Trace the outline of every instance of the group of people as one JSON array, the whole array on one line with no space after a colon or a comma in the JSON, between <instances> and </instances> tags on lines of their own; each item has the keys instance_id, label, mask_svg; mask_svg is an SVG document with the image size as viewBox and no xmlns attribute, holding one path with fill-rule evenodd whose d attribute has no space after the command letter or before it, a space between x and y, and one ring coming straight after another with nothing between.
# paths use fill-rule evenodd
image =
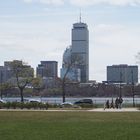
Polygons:
<instances>
[{"instance_id":1,"label":"group of people","mask_svg":"<svg viewBox=\"0 0 140 140\"><path fill-rule=\"evenodd\" d=\"M123 100L120 96L120 98L117 97L114 104L113 100L113 98L110 104L108 99L107 101L106 101L104 105L104 110L107 108L112 108L121 109L122 107Z\"/></svg>"}]
</instances>

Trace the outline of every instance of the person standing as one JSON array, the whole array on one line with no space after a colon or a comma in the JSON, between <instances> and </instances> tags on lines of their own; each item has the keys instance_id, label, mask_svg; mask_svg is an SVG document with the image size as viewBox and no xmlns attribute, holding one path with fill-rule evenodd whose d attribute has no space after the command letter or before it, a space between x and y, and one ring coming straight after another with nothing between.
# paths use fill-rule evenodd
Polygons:
<instances>
[{"instance_id":1,"label":"person standing","mask_svg":"<svg viewBox=\"0 0 140 140\"><path fill-rule=\"evenodd\" d=\"M118 110L119 102L118 96L115 101L115 108L117 108Z\"/></svg>"}]
</instances>

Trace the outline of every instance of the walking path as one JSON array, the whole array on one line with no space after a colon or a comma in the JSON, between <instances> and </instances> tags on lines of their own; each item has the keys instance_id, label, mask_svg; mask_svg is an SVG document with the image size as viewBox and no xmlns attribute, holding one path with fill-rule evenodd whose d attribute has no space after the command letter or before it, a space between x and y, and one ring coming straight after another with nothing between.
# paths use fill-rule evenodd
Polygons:
<instances>
[{"instance_id":1,"label":"walking path","mask_svg":"<svg viewBox=\"0 0 140 140\"><path fill-rule=\"evenodd\" d=\"M105 110L102 108L95 108L93 109L87 110L85 110L81 109L83 110L71 109L52 109L44 110L34 109L36 110L32 109L28 110L30 109L0 109L0 111L30 111L28 112L33 111L42 111L53 112L57 111L58 112L64 112L69 111L73 112L82 111L97 112L140 112L140 110L137 108L129 108L115 109L110 108L112 109L105 109Z\"/></svg>"},{"instance_id":2,"label":"walking path","mask_svg":"<svg viewBox=\"0 0 140 140\"><path fill-rule=\"evenodd\" d=\"M110 108L112 109L105 109L105 110L102 108L95 108L97 109L92 109L87 111L100 112L140 112L140 110L137 109L139 108L128 108L116 109Z\"/></svg>"}]
</instances>

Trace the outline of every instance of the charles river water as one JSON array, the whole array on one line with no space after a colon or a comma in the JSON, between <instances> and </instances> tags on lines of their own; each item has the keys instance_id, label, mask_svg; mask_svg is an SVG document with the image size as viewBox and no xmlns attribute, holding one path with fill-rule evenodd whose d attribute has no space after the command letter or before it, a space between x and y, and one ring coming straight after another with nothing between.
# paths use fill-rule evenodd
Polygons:
<instances>
[{"instance_id":1,"label":"charles river water","mask_svg":"<svg viewBox=\"0 0 140 140\"><path fill-rule=\"evenodd\" d=\"M84 99L92 99L94 104L103 104L107 101L105 100L109 100L110 102L112 101L112 97L68 97L67 99L66 97L66 102L70 102L73 103L79 100ZM49 103L58 104L62 103L62 97L24 97L25 100L32 99L40 100L42 102ZM123 97L123 104L131 104L133 103L133 99L132 97L126 98L128 97ZM10 97L6 98L2 98L5 100L11 102L17 101L18 102L20 101L20 97L17 97L13 98ZM140 104L140 97L135 97L134 100L135 104ZM113 97L113 101L115 102L116 97Z\"/></svg>"}]
</instances>

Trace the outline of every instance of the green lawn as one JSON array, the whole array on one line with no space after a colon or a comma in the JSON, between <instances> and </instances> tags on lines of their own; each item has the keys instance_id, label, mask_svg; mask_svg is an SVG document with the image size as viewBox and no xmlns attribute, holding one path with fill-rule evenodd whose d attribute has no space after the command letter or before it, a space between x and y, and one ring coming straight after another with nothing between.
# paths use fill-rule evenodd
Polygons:
<instances>
[{"instance_id":1,"label":"green lawn","mask_svg":"<svg viewBox=\"0 0 140 140\"><path fill-rule=\"evenodd\" d=\"M139 112L131 113L122 113L118 112L114 113L110 113L106 112L107 113L83 112L29 112L15 112L10 111L8 112L0 111L0 140L140 140L140 114Z\"/></svg>"}]
</instances>

